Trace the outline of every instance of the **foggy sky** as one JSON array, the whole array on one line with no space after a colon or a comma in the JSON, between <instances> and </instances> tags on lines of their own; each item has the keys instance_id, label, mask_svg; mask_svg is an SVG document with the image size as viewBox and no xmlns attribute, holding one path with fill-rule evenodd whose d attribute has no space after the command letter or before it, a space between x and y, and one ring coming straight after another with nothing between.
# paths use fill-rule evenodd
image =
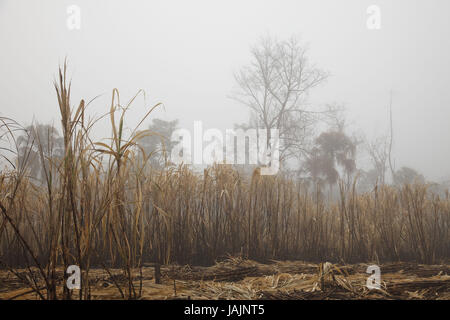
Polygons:
<instances>
[{"instance_id":1,"label":"foggy sky","mask_svg":"<svg viewBox=\"0 0 450 320\"><path fill-rule=\"evenodd\" d=\"M35 119L41 122L53 122L59 126L58 107L52 83L59 63L68 57L70 75L73 80L73 105L82 98L88 100L102 94L91 106L91 112L99 115L108 111L112 88L118 88L123 103L141 88L147 93L147 106L162 101L166 108L153 115L167 120L179 118L181 127L192 128L194 120L202 120L205 128L229 128L248 119L247 109L228 97L235 86L233 73L250 60L249 48L261 37L268 34L282 38L297 34L309 47L309 59L319 67L330 72L332 77L311 93L310 100L318 109L331 102L345 106L350 123L349 132L363 132L369 138L388 132L389 91L393 90L394 154L396 167L411 166L434 180L450 179L450 61L450 2L446 0L370 0L295 0L289 1L233 0L175 1L167 0L131 1L0 0L0 115L11 117L25 124ZM81 7L81 30L68 31L66 7L73 4ZM381 30L368 30L366 8L373 3L381 7ZM148 109L140 98L130 112L128 124L132 126ZM106 137L109 132L96 132ZM101 130L108 130L105 124Z\"/></svg>"}]
</instances>

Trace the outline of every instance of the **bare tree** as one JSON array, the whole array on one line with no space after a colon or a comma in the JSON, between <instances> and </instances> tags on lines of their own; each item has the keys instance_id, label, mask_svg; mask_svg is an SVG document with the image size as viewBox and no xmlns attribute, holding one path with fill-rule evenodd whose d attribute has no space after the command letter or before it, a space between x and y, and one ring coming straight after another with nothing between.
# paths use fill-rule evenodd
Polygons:
<instances>
[{"instance_id":1,"label":"bare tree","mask_svg":"<svg viewBox=\"0 0 450 320\"><path fill-rule=\"evenodd\" d=\"M280 137L280 163L291 157L297 156L305 151L305 140L311 136L310 131L320 113L309 110L306 103L309 91L321 83L328 77L328 73L317 68L306 58L307 48L294 37L283 41L270 37L265 37L251 49L252 61L248 66L242 68L234 77L239 89L233 93L232 97L248 107L254 116L254 125L258 128L266 129L269 135L270 129L278 129Z\"/></svg>"},{"instance_id":2,"label":"bare tree","mask_svg":"<svg viewBox=\"0 0 450 320\"><path fill-rule=\"evenodd\" d=\"M386 173L389 168L393 183L395 179L395 166L392 160L393 134L392 104L392 91L390 92L389 113L389 133L383 135L376 138L371 142L367 142L367 151L373 166L372 173L373 178L377 178L376 179L375 183L386 184Z\"/></svg>"},{"instance_id":3,"label":"bare tree","mask_svg":"<svg viewBox=\"0 0 450 320\"><path fill-rule=\"evenodd\" d=\"M388 166L389 150L390 148L389 137L385 136L380 136L373 141L368 143L367 148L368 153L373 166L373 172L376 179L376 183L384 185L386 180L386 173Z\"/></svg>"},{"instance_id":4,"label":"bare tree","mask_svg":"<svg viewBox=\"0 0 450 320\"><path fill-rule=\"evenodd\" d=\"M389 113L390 130L389 139L388 159L390 171L392 176L392 180L395 180L395 164L393 164L392 160L392 156L393 136L393 127L392 110L392 106L393 94L391 89L390 94Z\"/></svg>"}]
</instances>

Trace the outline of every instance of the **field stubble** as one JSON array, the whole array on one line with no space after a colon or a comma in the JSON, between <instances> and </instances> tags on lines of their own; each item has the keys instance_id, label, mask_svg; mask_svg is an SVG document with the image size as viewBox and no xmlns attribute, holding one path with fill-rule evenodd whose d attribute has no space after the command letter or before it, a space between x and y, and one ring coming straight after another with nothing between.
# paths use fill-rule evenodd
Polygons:
<instances>
[{"instance_id":1,"label":"field stubble","mask_svg":"<svg viewBox=\"0 0 450 320\"><path fill-rule=\"evenodd\" d=\"M241 299L264 300L275 299L279 300L370 299L395 299L408 300L412 299L443 300L450 300L450 264L428 265L409 263L393 263L381 265L381 289L367 289L366 280L369 275L365 272L369 264L335 265L329 264L328 272L320 271L321 264L308 263L300 261L274 261L264 264L238 258L230 258L209 267L169 265L161 267L162 280L160 284L155 283L154 267L144 266L141 273L137 270L132 270L136 279L135 287L142 280L142 294L140 299L156 299L161 300L174 299L243 300ZM109 300L122 298L115 284L125 285L128 280L119 269L111 269L109 274L101 269L92 269L90 273L91 281L91 299ZM3 271L0 275L0 299L39 299L37 295L29 290L10 273ZM58 270L58 280L62 283L62 270ZM25 274L27 270L15 270Z\"/></svg>"}]
</instances>

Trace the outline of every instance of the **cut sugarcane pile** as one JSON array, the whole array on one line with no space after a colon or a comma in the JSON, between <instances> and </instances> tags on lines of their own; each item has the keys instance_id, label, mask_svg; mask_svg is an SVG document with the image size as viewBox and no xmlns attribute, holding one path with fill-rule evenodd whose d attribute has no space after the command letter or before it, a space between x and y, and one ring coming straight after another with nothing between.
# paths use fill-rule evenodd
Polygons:
<instances>
[{"instance_id":1,"label":"cut sugarcane pile","mask_svg":"<svg viewBox=\"0 0 450 320\"><path fill-rule=\"evenodd\" d=\"M367 266L373 263L347 265L327 263L316 264L297 261L272 261L263 264L239 258L228 258L209 267L191 266L161 266L162 284L155 284L153 267L144 267L141 275L138 269L134 270L134 285L137 290L142 282L142 299L273 299L296 300L339 299L443 299L450 300L450 264L424 265L412 263L398 263L380 264L381 276L381 289L368 289L365 284L369 276L366 272ZM121 299L117 286L126 290L128 284L122 270L111 269L109 275L104 269L90 269L91 299ZM0 269L0 299L36 299L37 295L28 288L10 271ZM16 274L26 277L28 270L15 270ZM62 286L62 269L57 277Z\"/></svg>"}]
</instances>

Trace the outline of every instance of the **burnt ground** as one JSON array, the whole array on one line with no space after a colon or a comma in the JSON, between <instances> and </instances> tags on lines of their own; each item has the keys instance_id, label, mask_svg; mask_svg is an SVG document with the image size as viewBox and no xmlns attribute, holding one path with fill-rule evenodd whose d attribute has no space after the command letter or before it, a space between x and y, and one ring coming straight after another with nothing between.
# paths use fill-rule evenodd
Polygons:
<instances>
[{"instance_id":1,"label":"burnt ground","mask_svg":"<svg viewBox=\"0 0 450 320\"><path fill-rule=\"evenodd\" d=\"M427 265L411 263L399 263L381 264L381 288L369 290L366 286L367 279L370 275L366 273L369 263L347 265L329 264L317 264L298 261L274 261L264 264L238 258L229 258L210 267L182 266L175 265L161 266L161 284L155 284L155 269L148 265L143 268L142 275L135 269L134 285L137 293L142 284L142 299L270 299L293 300L340 299L435 299L450 300L450 264L434 265ZM91 290L91 299L122 299L118 286L126 294L128 286L127 278L122 270L112 269L107 271L102 269L91 269L89 274ZM25 285L24 277L29 277L29 270L0 270L0 299L39 299L38 295ZM59 274L61 288L62 284L62 269ZM23 279L18 280L17 274ZM45 295L45 288L41 292Z\"/></svg>"}]
</instances>

